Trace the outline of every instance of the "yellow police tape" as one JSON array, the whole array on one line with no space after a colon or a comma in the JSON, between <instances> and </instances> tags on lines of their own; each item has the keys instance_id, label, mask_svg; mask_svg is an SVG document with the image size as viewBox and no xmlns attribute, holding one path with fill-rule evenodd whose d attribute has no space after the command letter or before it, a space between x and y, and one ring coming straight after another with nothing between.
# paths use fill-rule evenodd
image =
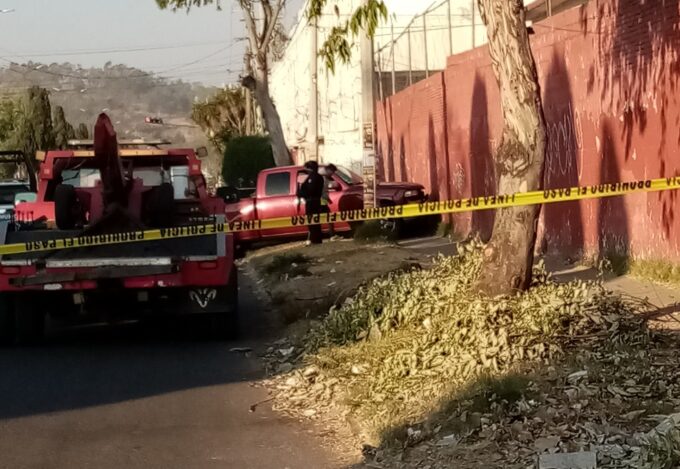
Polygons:
<instances>
[{"instance_id":1,"label":"yellow police tape","mask_svg":"<svg viewBox=\"0 0 680 469\"><path fill-rule=\"evenodd\" d=\"M0 246L0 255L59 250L105 245L110 245L178 238L183 238L250 231L347 222L356 222L397 218L405 218L502 208L619 196L639 192L649 192L680 189L680 177L669 177L642 181L626 182L518 193L505 195L488 196L397 206L374 208L313 215L305 215L281 218L246 221L237 220L223 223L216 223L140 231L95 235L89 235Z\"/></svg>"}]
</instances>

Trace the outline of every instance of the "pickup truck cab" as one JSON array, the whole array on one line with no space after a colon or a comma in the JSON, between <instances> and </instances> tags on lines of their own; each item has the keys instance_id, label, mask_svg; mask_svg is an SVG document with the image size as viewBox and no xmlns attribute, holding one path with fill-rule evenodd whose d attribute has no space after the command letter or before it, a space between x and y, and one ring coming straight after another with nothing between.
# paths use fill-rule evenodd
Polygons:
<instances>
[{"instance_id":1,"label":"pickup truck cab","mask_svg":"<svg viewBox=\"0 0 680 469\"><path fill-rule=\"evenodd\" d=\"M241 198L233 192L232 203L227 203L226 214L229 221L246 221L298 216L305 215L305 203L296 196L298 187L304 180L306 176L303 166L288 166L268 169L261 171L258 176L255 192L251 197ZM349 210L362 209L364 205L364 190L362 178L347 168L339 166L335 174L327 181L330 200L329 208L331 213ZM377 188L378 206L382 207L424 202L428 199L421 184L398 182L400 183L378 183ZM273 238L304 236L309 229L305 226L293 226L279 229L245 231L237 233L236 240L242 242L249 242ZM348 232L353 228L348 222L334 224L335 232ZM324 231L328 231L329 226L323 226Z\"/></svg>"}]
</instances>

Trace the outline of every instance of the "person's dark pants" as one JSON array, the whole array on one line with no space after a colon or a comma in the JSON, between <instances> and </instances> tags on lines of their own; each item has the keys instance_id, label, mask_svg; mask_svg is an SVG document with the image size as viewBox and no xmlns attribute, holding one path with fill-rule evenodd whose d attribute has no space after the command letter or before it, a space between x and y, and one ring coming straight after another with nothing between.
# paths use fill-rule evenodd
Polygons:
<instances>
[{"instance_id":1,"label":"person's dark pants","mask_svg":"<svg viewBox=\"0 0 680 469\"><path fill-rule=\"evenodd\" d=\"M312 244L322 244L322 229L321 225L309 225L309 239ZM306 215L314 215L322 213L322 208L320 199L313 199L309 200L306 200Z\"/></svg>"},{"instance_id":2,"label":"person's dark pants","mask_svg":"<svg viewBox=\"0 0 680 469\"><path fill-rule=\"evenodd\" d=\"M334 224L331 223L328 225L329 229L329 234L331 237L335 236ZM330 214L331 210L329 205L323 205L322 208L322 213L326 214Z\"/></svg>"}]
</instances>

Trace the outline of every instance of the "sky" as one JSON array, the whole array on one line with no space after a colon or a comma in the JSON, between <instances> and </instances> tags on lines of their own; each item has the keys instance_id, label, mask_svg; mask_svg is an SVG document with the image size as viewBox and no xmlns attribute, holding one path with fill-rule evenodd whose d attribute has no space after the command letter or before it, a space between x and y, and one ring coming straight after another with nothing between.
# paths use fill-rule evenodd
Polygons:
<instances>
[{"instance_id":1,"label":"sky","mask_svg":"<svg viewBox=\"0 0 680 469\"><path fill-rule=\"evenodd\" d=\"M236 81L243 68L244 32L241 9L231 0L222 0L222 11L216 11L214 6L193 9L189 14L183 12L161 11L153 0L0 0L0 10L13 9L10 13L0 13L0 66L8 60L23 63L30 60L43 63L66 62L87 66L103 66L106 62L121 63L172 78L218 86L227 83ZM289 0L284 22L287 29L294 23L303 0Z\"/></svg>"}]
</instances>

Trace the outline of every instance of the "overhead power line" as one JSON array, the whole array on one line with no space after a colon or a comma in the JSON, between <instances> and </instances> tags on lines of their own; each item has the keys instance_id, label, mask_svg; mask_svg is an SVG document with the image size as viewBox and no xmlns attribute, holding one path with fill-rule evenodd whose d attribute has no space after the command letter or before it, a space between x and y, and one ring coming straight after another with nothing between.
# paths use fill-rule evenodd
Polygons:
<instances>
[{"instance_id":1,"label":"overhead power line","mask_svg":"<svg viewBox=\"0 0 680 469\"><path fill-rule=\"evenodd\" d=\"M30 71L63 78L70 78L84 80L122 80L153 77L166 73L178 71L209 59L226 51L233 47L236 43L233 43L201 58L167 69L154 72L145 72L137 74L124 76L86 76L69 73L62 73L44 69L40 66L36 67L30 67L24 64L18 64L10 60L6 57L0 57L0 60L11 65L18 65ZM18 73L22 73L15 70L13 70Z\"/></svg>"},{"instance_id":2,"label":"overhead power line","mask_svg":"<svg viewBox=\"0 0 680 469\"><path fill-rule=\"evenodd\" d=\"M17 54L13 54L9 57L18 58L45 57L74 56L96 55L120 53L130 53L163 50L170 50L195 47L200 47L212 45L224 44L224 40L220 41L216 41L162 46L151 46L145 47L123 48L99 49L85 49L68 51L48 52L22 52Z\"/></svg>"}]
</instances>

